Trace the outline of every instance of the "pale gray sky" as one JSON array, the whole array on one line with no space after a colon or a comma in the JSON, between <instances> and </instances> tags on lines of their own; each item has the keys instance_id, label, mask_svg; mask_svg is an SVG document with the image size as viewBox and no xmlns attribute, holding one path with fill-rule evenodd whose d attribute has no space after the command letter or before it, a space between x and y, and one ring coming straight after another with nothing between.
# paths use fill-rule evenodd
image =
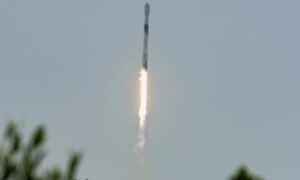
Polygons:
<instances>
[{"instance_id":1,"label":"pale gray sky","mask_svg":"<svg viewBox=\"0 0 300 180\"><path fill-rule=\"evenodd\" d=\"M150 93L148 124L148 143L146 147L146 172L149 180L210 180L226 179L240 163L246 164L255 172L270 180L296 179L300 177L300 145L297 140L300 135L300 86L299 82L300 70L300 38L299 11L300 1L294 0L180 0L165 1L151 0L149 59ZM50 136L48 147L49 153L47 164L63 164L66 160L66 154L74 149L84 151L84 159L80 171L79 177L94 180L129 180L136 179L136 168L134 156L132 152L136 134L138 74L142 56L143 20L143 8L145 1L137 0L56 0L48 1L34 0L20 1L2 0L0 4L0 129L10 117L17 119L27 131L41 122L47 125Z\"/></svg>"}]
</instances>

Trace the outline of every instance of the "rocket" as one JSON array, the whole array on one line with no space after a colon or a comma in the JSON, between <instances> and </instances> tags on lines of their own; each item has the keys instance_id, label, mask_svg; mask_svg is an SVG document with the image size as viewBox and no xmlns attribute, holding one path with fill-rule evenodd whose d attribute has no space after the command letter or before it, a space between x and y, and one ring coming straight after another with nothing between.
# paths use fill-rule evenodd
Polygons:
<instances>
[{"instance_id":1,"label":"rocket","mask_svg":"<svg viewBox=\"0 0 300 180\"><path fill-rule=\"evenodd\" d=\"M144 36L143 53L143 57L142 66L146 71L148 67L148 45L149 29L149 24L150 8L150 4L148 3L145 4L145 8L144 12L145 14L144 31Z\"/></svg>"}]
</instances>

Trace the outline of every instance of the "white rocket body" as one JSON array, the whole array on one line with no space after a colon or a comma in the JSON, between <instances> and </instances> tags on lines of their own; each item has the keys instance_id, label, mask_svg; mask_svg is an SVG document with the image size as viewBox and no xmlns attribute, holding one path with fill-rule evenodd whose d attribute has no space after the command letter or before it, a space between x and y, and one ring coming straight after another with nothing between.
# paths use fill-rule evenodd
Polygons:
<instances>
[{"instance_id":1,"label":"white rocket body","mask_svg":"<svg viewBox=\"0 0 300 180\"><path fill-rule=\"evenodd\" d=\"M148 3L145 4L145 9L144 11L145 15L144 32L144 37L143 54L143 60L142 65L145 70L147 70L148 66L148 45L149 29L149 24L150 8L150 4Z\"/></svg>"}]
</instances>

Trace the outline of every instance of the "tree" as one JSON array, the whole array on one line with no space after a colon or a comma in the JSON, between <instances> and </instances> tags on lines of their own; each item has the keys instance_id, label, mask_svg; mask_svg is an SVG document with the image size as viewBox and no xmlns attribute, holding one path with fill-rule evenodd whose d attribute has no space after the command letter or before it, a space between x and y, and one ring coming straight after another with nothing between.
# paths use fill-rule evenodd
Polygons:
<instances>
[{"instance_id":1,"label":"tree","mask_svg":"<svg viewBox=\"0 0 300 180\"><path fill-rule=\"evenodd\" d=\"M262 180L264 179L256 175L254 175L250 172L246 166L240 166L236 171L230 178L229 180Z\"/></svg>"},{"instance_id":2,"label":"tree","mask_svg":"<svg viewBox=\"0 0 300 180\"><path fill-rule=\"evenodd\" d=\"M3 180L74 180L82 157L80 153L75 152L70 155L65 171L61 170L58 166L44 171L40 170L40 166L45 157L45 150L44 146L47 138L46 133L46 128L42 125L37 126L32 133L29 141L25 143L17 125L13 122L9 122L4 131L3 137L3 141L0 145L0 179Z\"/></svg>"}]
</instances>

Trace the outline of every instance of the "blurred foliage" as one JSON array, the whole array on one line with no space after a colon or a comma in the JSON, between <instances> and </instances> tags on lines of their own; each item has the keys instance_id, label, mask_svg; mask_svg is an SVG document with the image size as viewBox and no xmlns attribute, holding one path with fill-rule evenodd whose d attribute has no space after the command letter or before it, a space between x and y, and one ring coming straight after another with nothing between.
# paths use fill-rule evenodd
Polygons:
<instances>
[{"instance_id":1,"label":"blurred foliage","mask_svg":"<svg viewBox=\"0 0 300 180\"><path fill-rule=\"evenodd\" d=\"M32 133L27 143L23 142L23 137L19 130L18 125L14 122L10 122L5 128L3 136L3 140L0 145L0 180L75 180L77 171L82 157L80 153L75 152L71 154L67 163L65 170L63 170L59 167L56 166L43 172L40 168L41 164L45 157L45 150L44 146L47 138L46 128L41 125L36 127ZM234 173L234 174L230 176L229 180L265 180L258 176L251 173L246 166L240 166Z\"/></svg>"},{"instance_id":2,"label":"blurred foliage","mask_svg":"<svg viewBox=\"0 0 300 180\"><path fill-rule=\"evenodd\" d=\"M258 176L251 173L246 166L242 165L244 166L240 166L236 171L229 179L230 180L264 180L264 179Z\"/></svg>"},{"instance_id":3,"label":"blurred foliage","mask_svg":"<svg viewBox=\"0 0 300 180\"><path fill-rule=\"evenodd\" d=\"M57 167L52 168L45 171L42 171L40 168L41 164L45 157L45 150L44 146L47 138L46 129L45 127L41 125L36 127L32 133L28 142L27 143L23 141L23 137L16 123L10 122L6 127L4 131L3 137L3 141L0 145L0 180L73 180L76 178L76 174L79 165L81 161L81 154L75 152L70 155L68 162L64 171Z\"/></svg>"}]
</instances>

